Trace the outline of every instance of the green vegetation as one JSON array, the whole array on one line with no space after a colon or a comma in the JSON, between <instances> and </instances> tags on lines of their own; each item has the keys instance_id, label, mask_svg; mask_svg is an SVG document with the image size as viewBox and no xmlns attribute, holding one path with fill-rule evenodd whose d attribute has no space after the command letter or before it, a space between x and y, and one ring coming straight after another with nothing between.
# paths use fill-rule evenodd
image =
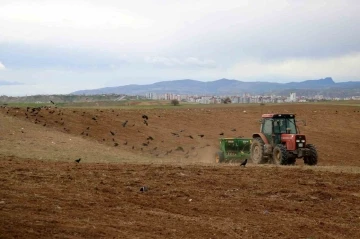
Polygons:
<instances>
[{"instance_id":1,"label":"green vegetation","mask_svg":"<svg viewBox=\"0 0 360 239\"><path fill-rule=\"evenodd\" d=\"M179 101L177 99L173 99L172 101L171 99L171 104L174 106L178 106L179 105Z\"/></svg>"}]
</instances>

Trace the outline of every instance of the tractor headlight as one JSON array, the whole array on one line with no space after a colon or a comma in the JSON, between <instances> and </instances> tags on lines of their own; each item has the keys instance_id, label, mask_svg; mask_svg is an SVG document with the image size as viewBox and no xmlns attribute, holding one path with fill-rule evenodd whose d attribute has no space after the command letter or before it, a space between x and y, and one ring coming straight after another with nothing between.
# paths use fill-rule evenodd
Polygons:
<instances>
[{"instance_id":1,"label":"tractor headlight","mask_svg":"<svg viewBox=\"0 0 360 239\"><path fill-rule=\"evenodd\" d=\"M301 141L300 140L296 140L297 143Z\"/></svg>"},{"instance_id":2,"label":"tractor headlight","mask_svg":"<svg viewBox=\"0 0 360 239\"><path fill-rule=\"evenodd\" d=\"M299 147L303 147L303 143L299 143L298 146Z\"/></svg>"}]
</instances>

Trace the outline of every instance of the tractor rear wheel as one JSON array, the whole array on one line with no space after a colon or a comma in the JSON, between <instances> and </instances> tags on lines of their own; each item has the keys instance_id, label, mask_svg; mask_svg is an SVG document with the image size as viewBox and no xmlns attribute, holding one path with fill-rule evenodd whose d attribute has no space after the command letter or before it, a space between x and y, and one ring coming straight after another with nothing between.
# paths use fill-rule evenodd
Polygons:
<instances>
[{"instance_id":1,"label":"tractor rear wheel","mask_svg":"<svg viewBox=\"0 0 360 239\"><path fill-rule=\"evenodd\" d=\"M215 157L215 161L216 163L220 163L224 161L225 159L224 152L220 151L216 153Z\"/></svg>"},{"instance_id":2,"label":"tractor rear wheel","mask_svg":"<svg viewBox=\"0 0 360 239\"><path fill-rule=\"evenodd\" d=\"M310 155L306 156L304 156L304 163L308 165L316 165L318 160L318 156L316 147L312 144L308 144L307 143L306 148L310 149Z\"/></svg>"},{"instance_id":3,"label":"tractor rear wheel","mask_svg":"<svg viewBox=\"0 0 360 239\"><path fill-rule=\"evenodd\" d=\"M281 144L279 144L275 146L273 152L273 160L274 164L281 165L285 165L289 164L288 159L288 154L287 150L285 146Z\"/></svg>"},{"instance_id":4,"label":"tractor rear wheel","mask_svg":"<svg viewBox=\"0 0 360 239\"><path fill-rule=\"evenodd\" d=\"M253 139L251 146L251 158L253 163L257 164L261 164L266 163L266 159L264 156L264 141L259 137L257 137Z\"/></svg>"}]
</instances>

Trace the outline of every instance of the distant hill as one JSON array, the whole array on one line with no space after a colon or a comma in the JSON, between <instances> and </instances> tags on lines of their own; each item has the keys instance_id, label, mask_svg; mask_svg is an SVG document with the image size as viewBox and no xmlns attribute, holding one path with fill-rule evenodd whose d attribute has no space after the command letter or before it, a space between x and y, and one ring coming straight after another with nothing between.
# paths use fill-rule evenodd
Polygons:
<instances>
[{"instance_id":1,"label":"distant hill","mask_svg":"<svg viewBox=\"0 0 360 239\"><path fill-rule=\"evenodd\" d=\"M150 92L160 94L168 93L181 94L194 94L231 95L238 95L243 93L258 94L274 93L281 94L281 92L295 91L293 92L308 90L312 94L323 93L328 91L332 92L336 92L336 89L341 89L344 93L344 91L358 89L360 94L360 82L355 81L335 83L331 77L327 77L327 78L315 80L309 80L301 82L280 83L268 82L249 82L227 79L220 79L215 81L205 82L188 79L180 80L158 82L156 83L145 85L128 85L115 87L111 87L89 90L82 90L71 93L71 94L77 95L115 94L142 95Z\"/></svg>"}]
</instances>

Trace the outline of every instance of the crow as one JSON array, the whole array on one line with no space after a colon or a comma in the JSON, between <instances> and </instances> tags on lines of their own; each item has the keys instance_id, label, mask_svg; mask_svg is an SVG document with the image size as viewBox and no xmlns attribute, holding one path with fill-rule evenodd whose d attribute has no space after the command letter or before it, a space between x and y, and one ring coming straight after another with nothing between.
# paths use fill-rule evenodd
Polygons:
<instances>
[{"instance_id":1,"label":"crow","mask_svg":"<svg viewBox=\"0 0 360 239\"><path fill-rule=\"evenodd\" d=\"M53 104L56 104L51 100L49 101Z\"/></svg>"},{"instance_id":2,"label":"crow","mask_svg":"<svg viewBox=\"0 0 360 239\"><path fill-rule=\"evenodd\" d=\"M114 145L115 147L119 145L118 143L114 143Z\"/></svg>"},{"instance_id":3,"label":"crow","mask_svg":"<svg viewBox=\"0 0 360 239\"><path fill-rule=\"evenodd\" d=\"M144 146L148 146L149 142L145 143L141 144Z\"/></svg>"},{"instance_id":4,"label":"crow","mask_svg":"<svg viewBox=\"0 0 360 239\"><path fill-rule=\"evenodd\" d=\"M192 139L194 138L190 135L187 135L189 136L185 136L191 138Z\"/></svg>"},{"instance_id":5,"label":"crow","mask_svg":"<svg viewBox=\"0 0 360 239\"><path fill-rule=\"evenodd\" d=\"M148 120L148 116L146 115L142 115L142 118L146 120Z\"/></svg>"},{"instance_id":6,"label":"crow","mask_svg":"<svg viewBox=\"0 0 360 239\"><path fill-rule=\"evenodd\" d=\"M222 133L218 134L220 135L224 135L223 131Z\"/></svg>"},{"instance_id":7,"label":"crow","mask_svg":"<svg viewBox=\"0 0 360 239\"><path fill-rule=\"evenodd\" d=\"M110 131L111 135L113 135L114 137L115 133L111 131Z\"/></svg>"},{"instance_id":8,"label":"crow","mask_svg":"<svg viewBox=\"0 0 360 239\"><path fill-rule=\"evenodd\" d=\"M149 140L154 140L154 138L150 136L146 139Z\"/></svg>"},{"instance_id":9,"label":"crow","mask_svg":"<svg viewBox=\"0 0 360 239\"><path fill-rule=\"evenodd\" d=\"M200 136L202 139L204 136L204 134L199 134L201 135L197 135Z\"/></svg>"},{"instance_id":10,"label":"crow","mask_svg":"<svg viewBox=\"0 0 360 239\"><path fill-rule=\"evenodd\" d=\"M240 165L240 166L244 166L245 167L247 163L248 159L245 159Z\"/></svg>"},{"instance_id":11,"label":"crow","mask_svg":"<svg viewBox=\"0 0 360 239\"><path fill-rule=\"evenodd\" d=\"M76 163L80 163L81 159L81 158L75 160Z\"/></svg>"},{"instance_id":12,"label":"crow","mask_svg":"<svg viewBox=\"0 0 360 239\"><path fill-rule=\"evenodd\" d=\"M128 120L127 120L121 124L123 125L121 126L126 127L126 125L128 122Z\"/></svg>"},{"instance_id":13,"label":"crow","mask_svg":"<svg viewBox=\"0 0 360 239\"><path fill-rule=\"evenodd\" d=\"M95 117L91 117L93 118L91 119L96 121L97 119Z\"/></svg>"}]
</instances>

